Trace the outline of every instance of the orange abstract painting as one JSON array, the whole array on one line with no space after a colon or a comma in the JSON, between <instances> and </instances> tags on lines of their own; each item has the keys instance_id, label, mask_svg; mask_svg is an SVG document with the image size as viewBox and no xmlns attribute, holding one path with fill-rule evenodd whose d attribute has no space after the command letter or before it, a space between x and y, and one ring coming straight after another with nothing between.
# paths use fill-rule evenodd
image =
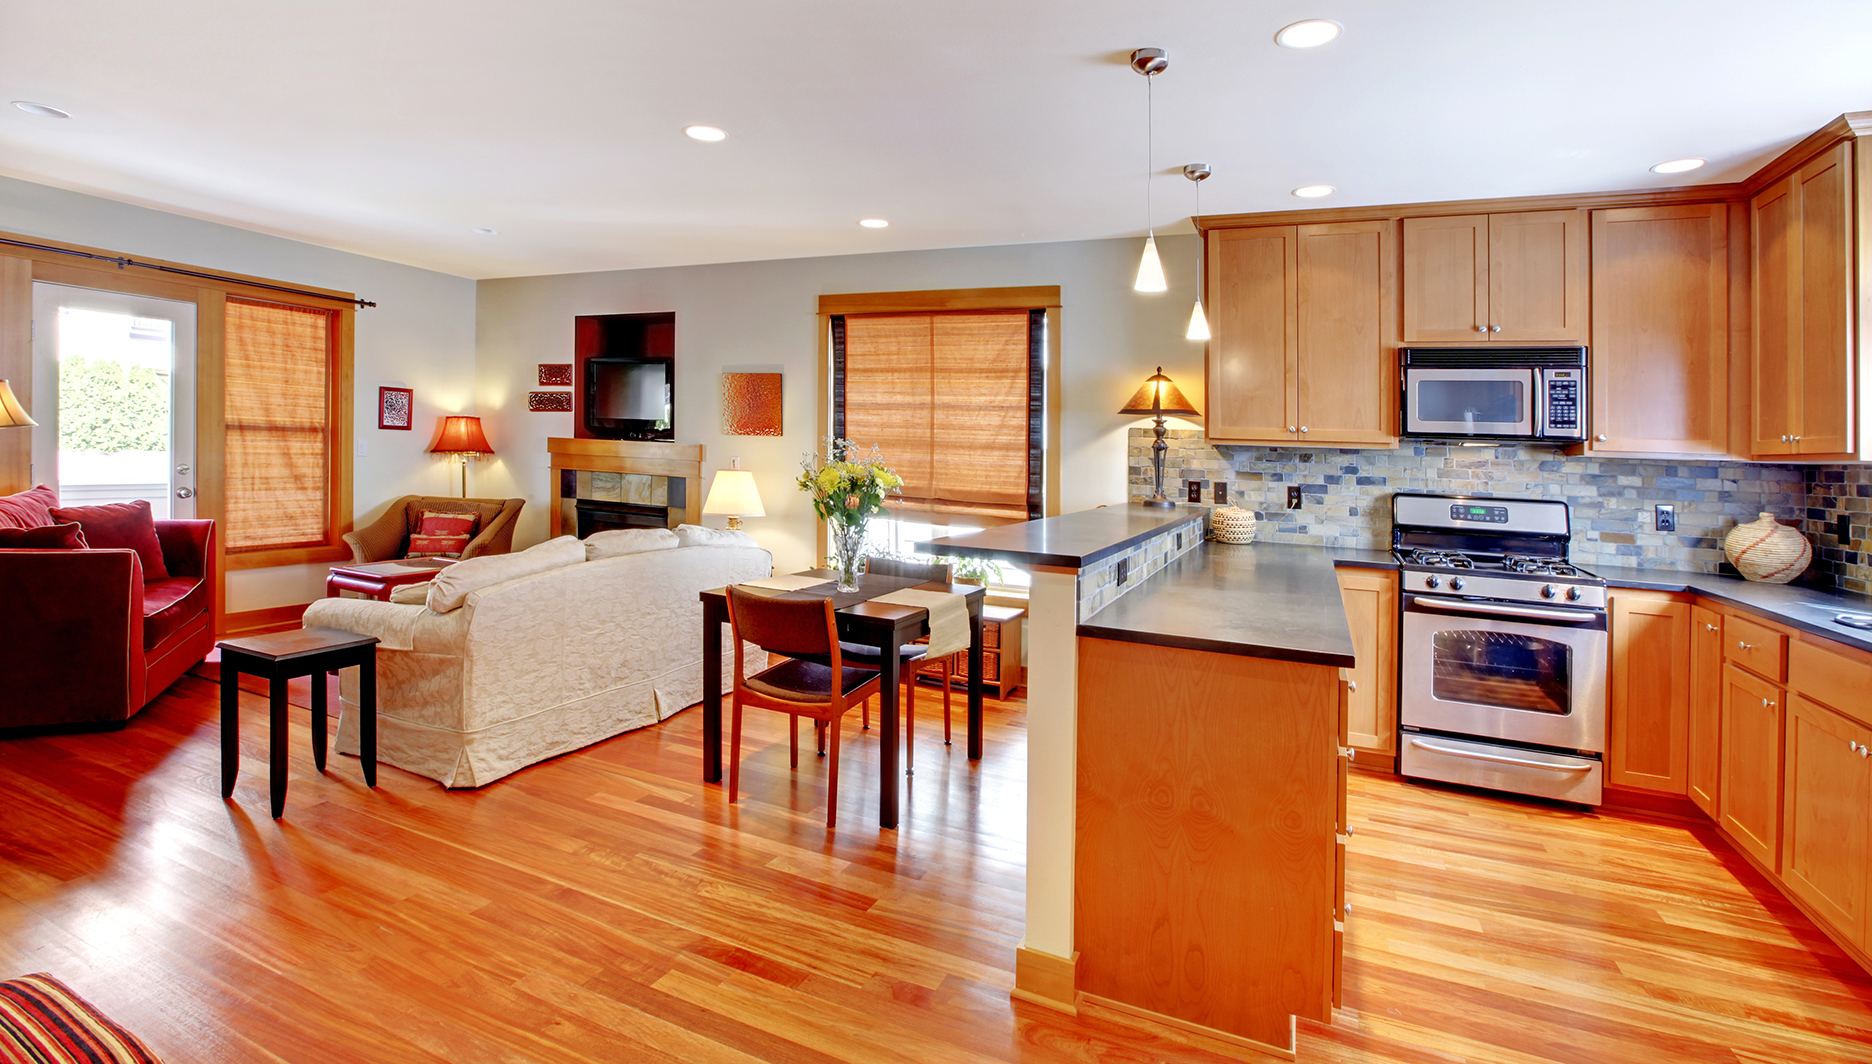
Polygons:
<instances>
[{"instance_id":1,"label":"orange abstract painting","mask_svg":"<svg viewBox=\"0 0 1872 1064\"><path fill-rule=\"evenodd\" d=\"M782 417L783 375L779 373L745 373L729 372L722 374L721 396L722 406L722 432L726 435L759 436L782 436Z\"/></svg>"}]
</instances>

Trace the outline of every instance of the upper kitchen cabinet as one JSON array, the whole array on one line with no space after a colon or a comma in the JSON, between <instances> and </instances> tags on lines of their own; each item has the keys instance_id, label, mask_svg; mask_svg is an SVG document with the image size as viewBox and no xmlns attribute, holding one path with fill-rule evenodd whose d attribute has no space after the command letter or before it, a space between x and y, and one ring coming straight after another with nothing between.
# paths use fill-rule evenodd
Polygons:
<instances>
[{"instance_id":1,"label":"upper kitchen cabinet","mask_svg":"<svg viewBox=\"0 0 1872 1064\"><path fill-rule=\"evenodd\" d=\"M1752 457L1786 456L1855 458L1856 397L1854 326L1854 144L1849 139L1833 145L1751 198L1753 298L1754 302L1750 448Z\"/></svg>"},{"instance_id":2,"label":"upper kitchen cabinet","mask_svg":"<svg viewBox=\"0 0 1872 1064\"><path fill-rule=\"evenodd\" d=\"M1387 220L1217 230L1209 235L1212 329L1207 368L1208 435L1219 442L1298 443L1331 446L1392 446L1396 445L1395 282L1394 223Z\"/></svg>"},{"instance_id":3,"label":"upper kitchen cabinet","mask_svg":"<svg viewBox=\"0 0 1872 1064\"><path fill-rule=\"evenodd\" d=\"M1586 211L1565 210L1403 219L1403 341L1407 343L1505 342L1510 343L1585 342L1587 329Z\"/></svg>"},{"instance_id":4,"label":"upper kitchen cabinet","mask_svg":"<svg viewBox=\"0 0 1872 1064\"><path fill-rule=\"evenodd\" d=\"M1727 452L1729 435L1728 386L1728 207L1723 202L1680 206L1606 209L1591 213L1592 252L1591 431L1588 447L1591 451L1678 454L1717 454Z\"/></svg>"}]
</instances>

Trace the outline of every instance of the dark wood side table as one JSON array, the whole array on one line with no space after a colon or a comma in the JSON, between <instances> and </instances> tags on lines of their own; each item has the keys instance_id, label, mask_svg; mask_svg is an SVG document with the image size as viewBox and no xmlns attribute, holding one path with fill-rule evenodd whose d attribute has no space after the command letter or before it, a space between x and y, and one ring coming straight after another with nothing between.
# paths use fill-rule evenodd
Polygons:
<instances>
[{"instance_id":1,"label":"dark wood side table","mask_svg":"<svg viewBox=\"0 0 1872 1064\"><path fill-rule=\"evenodd\" d=\"M455 563L453 559L420 558L386 562L334 565L326 581L326 597L338 597L341 591L355 591L380 600L388 600L392 591L401 586L431 581L442 568Z\"/></svg>"},{"instance_id":2,"label":"dark wood side table","mask_svg":"<svg viewBox=\"0 0 1872 1064\"><path fill-rule=\"evenodd\" d=\"M221 641L222 782L224 799L231 798L238 770L238 677L242 672L269 680L270 736L269 768L272 818L282 817L288 780L287 721L287 682L303 675L312 677L312 741L316 768L325 771L327 740L327 695L324 673L351 666L360 667L360 718L361 758L367 786L376 786L376 696L375 649L379 639L331 628L313 627Z\"/></svg>"}]
</instances>

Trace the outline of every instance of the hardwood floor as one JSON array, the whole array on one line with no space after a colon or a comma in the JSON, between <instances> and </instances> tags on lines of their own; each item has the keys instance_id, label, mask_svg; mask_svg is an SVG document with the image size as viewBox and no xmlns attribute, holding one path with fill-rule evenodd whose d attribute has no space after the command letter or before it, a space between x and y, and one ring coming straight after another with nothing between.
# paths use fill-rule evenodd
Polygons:
<instances>
[{"instance_id":1,"label":"hardwood floor","mask_svg":"<svg viewBox=\"0 0 1872 1064\"><path fill-rule=\"evenodd\" d=\"M373 794L353 758L334 757L327 777L313 772L303 711L295 712L293 781L284 821L266 818L264 699L244 693L241 777L233 803L219 800L217 687L191 675L119 733L0 741L0 976L50 970L177 1062L871 1061L1206 1062L1234 1053L1090 1012L1074 1018L1008 999L1021 928L1025 733L1022 703L990 704L986 759L973 767L925 716L899 832L875 829L875 731L848 741L838 832L823 830L823 761L788 772L783 718L751 717L740 804L699 781L698 712L523 771L480 791L454 792L386 766ZM1346 1003L1335 1025L1301 1024L1301 1061L1865 1061L1872 1058L1872 982L1706 828L1632 816L1594 815L1353 775Z\"/></svg>"}]
</instances>

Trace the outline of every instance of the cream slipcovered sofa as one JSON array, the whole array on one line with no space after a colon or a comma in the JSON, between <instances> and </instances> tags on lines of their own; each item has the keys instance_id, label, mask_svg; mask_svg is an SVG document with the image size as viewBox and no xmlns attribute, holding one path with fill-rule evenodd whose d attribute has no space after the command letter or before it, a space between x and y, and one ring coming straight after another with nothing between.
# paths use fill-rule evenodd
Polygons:
<instances>
[{"instance_id":1,"label":"cream slipcovered sofa","mask_svg":"<svg viewBox=\"0 0 1872 1064\"><path fill-rule=\"evenodd\" d=\"M702 673L701 591L772 575L771 555L744 534L684 526L673 533L662 529L598 533L585 541L565 536L515 554L470 559L443 570L432 583L402 590L390 601L328 598L310 605L302 622L377 636L378 758L389 764L436 779L449 788L480 787L528 765L659 721L701 700ZM345 670L337 750L357 754L357 670ZM732 652L724 652L724 691L732 684Z\"/></svg>"}]
</instances>

